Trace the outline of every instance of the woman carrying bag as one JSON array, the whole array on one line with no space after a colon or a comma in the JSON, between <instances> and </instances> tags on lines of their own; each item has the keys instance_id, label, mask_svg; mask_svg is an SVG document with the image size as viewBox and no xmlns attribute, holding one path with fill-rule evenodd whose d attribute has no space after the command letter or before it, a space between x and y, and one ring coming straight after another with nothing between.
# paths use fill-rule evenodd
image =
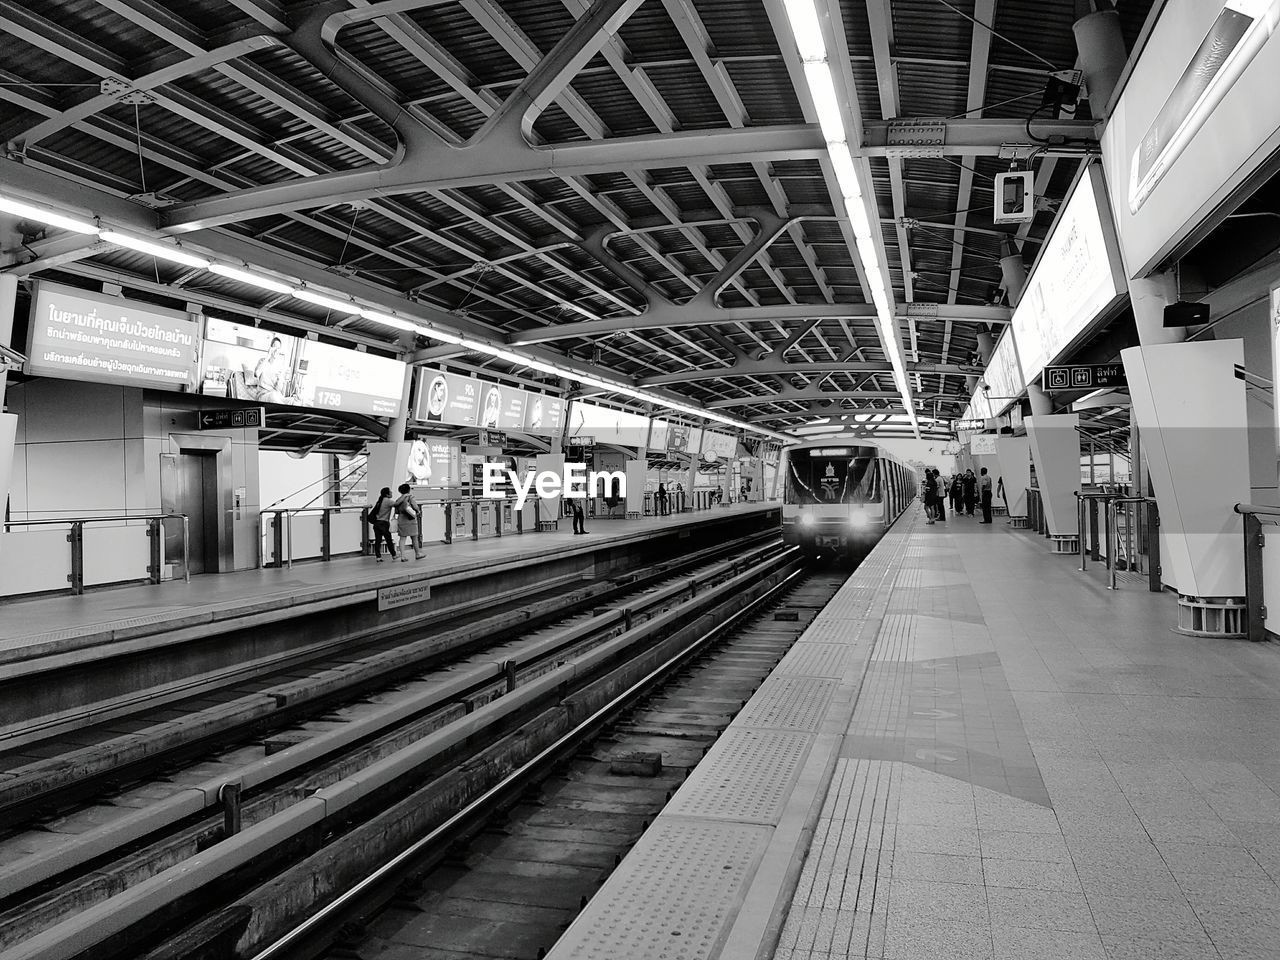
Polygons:
<instances>
[{"instance_id":1,"label":"woman carrying bag","mask_svg":"<svg viewBox=\"0 0 1280 960\"><path fill-rule=\"evenodd\" d=\"M394 503L394 511L397 522L397 531L399 535L402 562L408 562L408 547L412 545L415 559L422 559L424 555L421 549L421 542L418 536L418 522L421 511L412 494L409 483L402 483L398 488L399 496Z\"/></svg>"}]
</instances>

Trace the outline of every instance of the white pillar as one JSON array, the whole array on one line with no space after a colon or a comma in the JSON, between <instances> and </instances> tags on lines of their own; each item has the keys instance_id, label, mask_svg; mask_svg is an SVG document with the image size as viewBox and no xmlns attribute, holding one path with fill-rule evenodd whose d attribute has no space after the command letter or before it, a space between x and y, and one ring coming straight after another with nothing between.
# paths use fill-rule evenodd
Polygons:
<instances>
[{"instance_id":1,"label":"white pillar","mask_svg":"<svg viewBox=\"0 0 1280 960\"><path fill-rule=\"evenodd\" d=\"M1164 307L1178 300L1176 279L1172 273L1163 273L1128 281L1139 340L1142 346L1184 342L1187 337L1187 327L1166 328L1163 324Z\"/></svg>"},{"instance_id":2,"label":"white pillar","mask_svg":"<svg viewBox=\"0 0 1280 960\"><path fill-rule=\"evenodd\" d=\"M1053 405L1051 397L1043 391L1039 385L1032 383L1026 386L1032 415L1051 415L1053 411Z\"/></svg>"},{"instance_id":3,"label":"white pillar","mask_svg":"<svg viewBox=\"0 0 1280 960\"><path fill-rule=\"evenodd\" d=\"M1039 488L1050 537L1068 537L1078 535L1078 515L1074 493L1080 490L1080 446L1078 428L1079 419L1077 413L1048 416L1032 416L1025 419Z\"/></svg>"},{"instance_id":4,"label":"white pillar","mask_svg":"<svg viewBox=\"0 0 1280 960\"><path fill-rule=\"evenodd\" d=\"M0 512L7 505L10 488L17 422L17 415L3 413L7 376L5 368L0 365ZM0 344L10 345L13 333L18 277L4 272L0 277Z\"/></svg>"},{"instance_id":5,"label":"white pillar","mask_svg":"<svg viewBox=\"0 0 1280 960\"><path fill-rule=\"evenodd\" d=\"M985 331L981 331L976 334L977 346L980 361L984 367L989 363L995 347L995 343L993 335Z\"/></svg>"}]
</instances>

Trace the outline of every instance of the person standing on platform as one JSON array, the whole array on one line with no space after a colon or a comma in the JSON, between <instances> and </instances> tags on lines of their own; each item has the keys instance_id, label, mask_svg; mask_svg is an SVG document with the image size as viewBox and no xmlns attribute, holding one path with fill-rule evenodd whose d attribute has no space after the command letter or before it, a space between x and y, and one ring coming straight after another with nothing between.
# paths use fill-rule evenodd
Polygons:
<instances>
[{"instance_id":1,"label":"person standing on platform","mask_svg":"<svg viewBox=\"0 0 1280 960\"><path fill-rule=\"evenodd\" d=\"M961 474L957 474L952 477L948 486L949 496L952 511L955 515L960 516L962 510L963 492Z\"/></svg>"},{"instance_id":2,"label":"person standing on platform","mask_svg":"<svg viewBox=\"0 0 1280 960\"><path fill-rule=\"evenodd\" d=\"M926 524L930 525L934 523L935 503L937 492L937 483L931 468L926 468L923 491L923 499L926 518Z\"/></svg>"},{"instance_id":3,"label":"person standing on platform","mask_svg":"<svg viewBox=\"0 0 1280 960\"><path fill-rule=\"evenodd\" d=\"M392 560L396 559L396 553L390 530L390 523L393 511L393 497L389 487L383 487L376 501L369 506L368 515L374 531L374 554L378 562L382 562L381 545L385 540L387 548Z\"/></svg>"},{"instance_id":4,"label":"person standing on platform","mask_svg":"<svg viewBox=\"0 0 1280 960\"><path fill-rule=\"evenodd\" d=\"M967 470L962 482L964 507L966 515L970 517L974 516L974 508L977 501L977 480L971 468Z\"/></svg>"},{"instance_id":5,"label":"person standing on platform","mask_svg":"<svg viewBox=\"0 0 1280 960\"><path fill-rule=\"evenodd\" d=\"M584 528L585 522L585 511L582 498L570 498L569 501L571 507L573 519L573 532L575 535L587 533Z\"/></svg>"},{"instance_id":6,"label":"person standing on platform","mask_svg":"<svg viewBox=\"0 0 1280 960\"><path fill-rule=\"evenodd\" d=\"M934 468L934 478L936 486L935 503L935 520L942 522L946 522L946 509L947 487L946 483L941 476L940 470Z\"/></svg>"},{"instance_id":7,"label":"person standing on platform","mask_svg":"<svg viewBox=\"0 0 1280 960\"><path fill-rule=\"evenodd\" d=\"M992 481L987 470L984 466L981 470L980 485L982 518L979 522L985 524L992 524Z\"/></svg>"},{"instance_id":8,"label":"person standing on platform","mask_svg":"<svg viewBox=\"0 0 1280 960\"><path fill-rule=\"evenodd\" d=\"M681 481L676 481L674 497L675 501L675 509L679 512L683 512L684 506L684 489Z\"/></svg>"},{"instance_id":9,"label":"person standing on platform","mask_svg":"<svg viewBox=\"0 0 1280 960\"><path fill-rule=\"evenodd\" d=\"M400 544L400 559L404 562L408 562L408 549L412 546L415 559L422 559L424 555L422 549L418 528L421 511L412 494L409 483L402 483L398 488L399 496L393 503Z\"/></svg>"},{"instance_id":10,"label":"person standing on platform","mask_svg":"<svg viewBox=\"0 0 1280 960\"><path fill-rule=\"evenodd\" d=\"M660 517L669 514L668 503L668 495L664 483L660 483L656 492L657 513Z\"/></svg>"}]
</instances>

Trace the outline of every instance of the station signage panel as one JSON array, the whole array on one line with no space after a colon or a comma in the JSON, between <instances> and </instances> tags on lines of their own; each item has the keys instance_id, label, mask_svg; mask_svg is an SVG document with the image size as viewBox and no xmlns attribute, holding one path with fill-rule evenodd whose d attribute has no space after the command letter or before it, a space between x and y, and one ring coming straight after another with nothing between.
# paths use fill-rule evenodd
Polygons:
<instances>
[{"instance_id":1,"label":"station signage panel","mask_svg":"<svg viewBox=\"0 0 1280 960\"><path fill-rule=\"evenodd\" d=\"M26 371L30 375L103 382L174 391L195 389L200 326L184 313L126 299L108 296L44 281L37 281L32 301Z\"/></svg>"},{"instance_id":2,"label":"station signage panel","mask_svg":"<svg viewBox=\"0 0 1280 960\"><path fill-rule=\"evenodd\" d=\"M399 416L403 408L404 363L396 360L211 317L206 322L200 374L200 392L207 395L392 418Z\"/></svg>"},{"instance_id":3,"label":"station signage panel","mask_svg":"<svg viewBox=\"0 0 1280 960\"><path fill-rule=\"evenodd\" d=\"M1045 366L1059 358L1100 317L1107 312L1126 288L1100 168L1095 164L1088 164L1067 200L1032 270L1011 324L1024 381L1033 383Z\"/></svg>"},{"instance_id":4,"label":"station signage panel","mask_svg":"<svg viewBox=\"0 0 1280 960\"><path fill-rule=\"evenodd\" d=\"M1044 391L1086 390L1126 386L1127 382L1123 365L1119 363L1106 364L1055 366L1046 367L1043 372L1042 382Z\"/></svg>"},{"instance_id":5,"label":"station signage panel","mask_svg":"<svg viewBox=\"0 0 1280 960\"><path fill-rule=\"evenodd\" d=\"M251 428L262 428L265 423L265 408L261 406L232 409L203 410L197 414L197 429L204 430Z\"/></svg>"}]
</instances>

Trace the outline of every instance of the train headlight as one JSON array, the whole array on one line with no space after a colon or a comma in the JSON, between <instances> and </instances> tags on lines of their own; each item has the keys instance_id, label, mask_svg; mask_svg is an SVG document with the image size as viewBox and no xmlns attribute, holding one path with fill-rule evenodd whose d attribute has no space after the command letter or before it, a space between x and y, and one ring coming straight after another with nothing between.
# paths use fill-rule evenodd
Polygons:
<instances>
[{"instance_id":1,"label":"train headlight","mask_svg":"<svg viewBox=\"0 0 1280 960\"><path fill-rule=\"evenodd\" d=\"M855 512L850 515L849 521L849 525L854 528L860 528L866 526L869 522L865 513L861 512Z\"/></svg>"},{"instance_id":2,"label":"train headlight","mask_svg":"<svg viewBox=\"0 0 1280 960\"><path fill-rule=\"evenodd\" d=\"M800 521L801 526L810 527L814 525L815 521L814 517L811 513L805 512L800 514L799 523Z\"/></svg>"}]
</instances>

